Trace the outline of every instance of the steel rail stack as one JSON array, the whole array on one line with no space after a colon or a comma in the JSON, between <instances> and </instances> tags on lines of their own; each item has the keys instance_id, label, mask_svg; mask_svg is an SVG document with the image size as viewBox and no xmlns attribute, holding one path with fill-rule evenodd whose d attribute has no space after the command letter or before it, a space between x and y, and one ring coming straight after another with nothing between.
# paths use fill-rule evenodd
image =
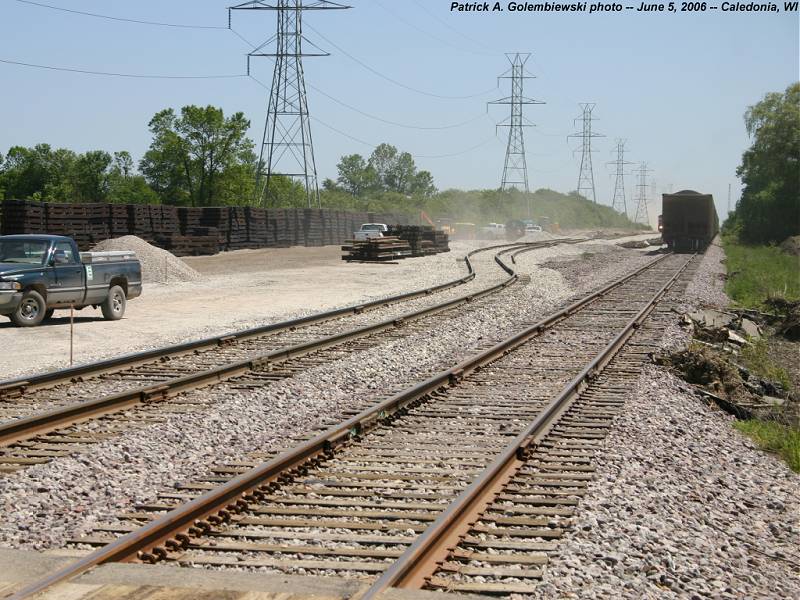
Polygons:
<instances>
[{"instance_id":1,"label":"steel rail stack","mask_svg":"<svg viewBox=\"0 0 800 600\"><path fill-rule=\"evenodd\" d=\"M244 461L191 489L195 497L139 506L122 517L126 524L98 527L96 536L75 541L100 547L74 563L21 590L13 599L23 599L104 563L126 561L170 561L188 565L254 567L378 577L365 597L371 598L391 587L427 587L508 594L531 589L519 581L539 577L541 565L567 526L586 476L587 447L607 430L609 418L624 399L614 377L604 372L694 260L667 254L472 357L378 403L292 449L260 463ZM606 396L590 394L597 383L610 385Z\"/></svg>"}]
</instances>

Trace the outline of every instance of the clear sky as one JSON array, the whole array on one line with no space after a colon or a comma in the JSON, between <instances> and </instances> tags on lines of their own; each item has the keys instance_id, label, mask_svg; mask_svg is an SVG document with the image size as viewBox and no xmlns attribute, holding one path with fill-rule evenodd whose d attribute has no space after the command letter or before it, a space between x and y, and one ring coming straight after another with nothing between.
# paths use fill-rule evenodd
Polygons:
<instances>
[{"instance_id":1,"label":"clear sky","mask_svg":"<svg viewBox=\"0 0 800 600\"><path fill-rule=\"evenodd\" d=\"M594 168L599 201L609 205L613 189L611 161L615 138L626 138L629 161L648 161L658 193L689 188L715 195L721 215L726 211L728 183L739 193L735 170L748 143L742 117L745 109L771 91L781 91L800 76L798 12L758 13L709 12L705 13L451 13L449 0L351 0L352 10L305 13L306 35L332 56L304 61L320 180L336 176L336 164L343 154L372 152L369 144L388 142L415 155L418 167L432 171L438 188L499 188L508 130L495 131L494 123L506 118L508 108L485 103L511 94L508 82L495 79L509 67L504 52L532 52L527 69L538 78L526 81L525 94L547 104L527 107L525 115L538 126L525 131L531 189L546 187L565 192L577 188L579 156L572 153L578 141L566 141L583 102L595 102L595 130L608 136L595 140ZM137 20L222 28L192 29L114 21L44 8L15 0L0 0L0 60L130 74L192 76L245 74L248 45L227 29L227 3L210 0L73 0L41 0L53 6ZM146 123L158 110L190 104L222 106L227 112L243 111L252 122L251 136L260 144L268 92L246 77L219 79L150 79L110 77L36 69L0 63L0 153L15 145L49 144L78 150L129 150L138 160L151 142ZM259 44L275 33L274 12L235 13L232 27L245 38ZM253 74L269 85L272 65L265 58L253 63ZM632 175L626 179L629 201L635 189ZM388 125L361 113L406 126ZM413 129L457 125L448 129Z\"/></svg>"}]
</instances>

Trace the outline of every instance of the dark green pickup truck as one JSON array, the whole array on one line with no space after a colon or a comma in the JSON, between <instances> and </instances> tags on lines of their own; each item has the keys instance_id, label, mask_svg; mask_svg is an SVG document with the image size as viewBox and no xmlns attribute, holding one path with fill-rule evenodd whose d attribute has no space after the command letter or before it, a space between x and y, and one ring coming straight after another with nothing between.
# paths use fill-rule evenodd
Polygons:
<instances>
[{"instance_id":1,"label":"dark green pickup truck","mask_svg":"<svg viewBox=\"0 0 800 600\"><path fill-rule=\"evenodd\" d=\"M0 315L8 316L17 326L35 326L52 316L54 310L73 307L78 310L91 306L101 307L104 318L118 321L124 314L127 300L141 295L142 287L141 265L133 252L96 252L80 253L76 243L69 237L45 235L0 235Z\"/></svg>"}]
</instances>

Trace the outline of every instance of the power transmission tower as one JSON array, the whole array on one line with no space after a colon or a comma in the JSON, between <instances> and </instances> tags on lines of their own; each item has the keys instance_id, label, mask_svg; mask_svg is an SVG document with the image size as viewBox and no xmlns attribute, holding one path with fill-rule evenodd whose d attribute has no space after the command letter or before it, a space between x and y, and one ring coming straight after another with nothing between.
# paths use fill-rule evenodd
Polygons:
<instances>
[{"instance_id":1,"label":"power transmission tower","mask_svg":"<svg viewBox=\"0 0 800 600\"><path fill-rule=\"evenodd\" d=\"M280 175L302 183L306 192L308 206L320 205L320 199L302 58L307 57L328 56L307 39L302 33L302 15L305 10L319 10L346 9L351 7L324 0L313 1L293 0L275 0L271 2L256 0L229 7L229 24L231 10L267 10L277 12L277 33L248 54L248 76L251 57L273 57L275 62L267 115L256 177L256 204L267 204L273 177ZM303 42L313 45L317 51L304 53ZM262 50L274 42L276 47L274 53Z\"/></svg>"},{"instance_id":2,"label":"power transmission tower","mask_svg":"<svg viewBox=\"0 0 800 600\"><path fill-rule=\"evenodd\" d=\"M653 171L649 169L644 161L636 171L638 178L637 190L638 190L636 211L635 215L634 222L650 225L648 206L647 175Z\"/></svg>"},{"instance_id":3,"label":"power transmission tower","mask_svg":"<svg viewBox=\"0 0 800 600\"><path fill-rule=\"evenodd\" d=\"M592 148L591 150L592 139L596 137L605 137L603 134L593 133L592 128L593 119L592 115L595 105L594 103L582 103L582 116L575 119L576 125L578 120L582 120L582 131L572 134L567 138L578 137L582 139L582 157L577 190L578 194L596 203L596 190L592 164Z\"/></svg>"},{"instance_id":4,"label":"power transmission tower","mask_svg":"<svg viewBox=\"0 0 800 600\"><path fill-rule=\"evenodd\" d=\"M624 170L626 165L635 164L624 160L625 146L625 141L618 138L616 150L617 159L607 164L616 164L616 173L614 189L611 205L614 210L628 217L625 188L625 174Z\"/></svg>"},{"instance_id":5,"label":"power transmission tower","mask_svg":"<svg viewBox=\"0 0 800 600\"><path fill-rule=\"evenodd\" d=\"M509 127L509 135L501 188L503 192L521 186L525 193L529 192L529 186L524 139L524 128L531 126L523 114L523 106L533 104L544 104L544 102L534 100L524 96L524 81L535 77L526 73L525 64L530 57L530 53L505 54L512 67L498 79L512 79L512 96L487 103L512 106L510 118L497 125L497 127Z\"/></svg>"}]
</instances>

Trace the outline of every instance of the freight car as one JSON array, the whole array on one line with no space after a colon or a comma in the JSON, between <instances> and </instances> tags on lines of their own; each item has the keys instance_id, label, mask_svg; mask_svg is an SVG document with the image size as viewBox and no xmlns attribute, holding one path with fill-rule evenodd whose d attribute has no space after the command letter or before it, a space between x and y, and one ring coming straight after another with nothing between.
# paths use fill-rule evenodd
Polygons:
<instances>
[{"instance_id":1,"label":"freight car","mask_svg":"<svg viewBox=\"0 0 800 600\"><path fill-rule=\"evenodd\" d=\"M709 245L717 234L719 229L718 218L712 195L699 193L691 190L686 190L673 194L666 194L662 196L663 203L660 224L664 242L672 251L694 251L702 249Z\"/></svg>"}]
</instances>

